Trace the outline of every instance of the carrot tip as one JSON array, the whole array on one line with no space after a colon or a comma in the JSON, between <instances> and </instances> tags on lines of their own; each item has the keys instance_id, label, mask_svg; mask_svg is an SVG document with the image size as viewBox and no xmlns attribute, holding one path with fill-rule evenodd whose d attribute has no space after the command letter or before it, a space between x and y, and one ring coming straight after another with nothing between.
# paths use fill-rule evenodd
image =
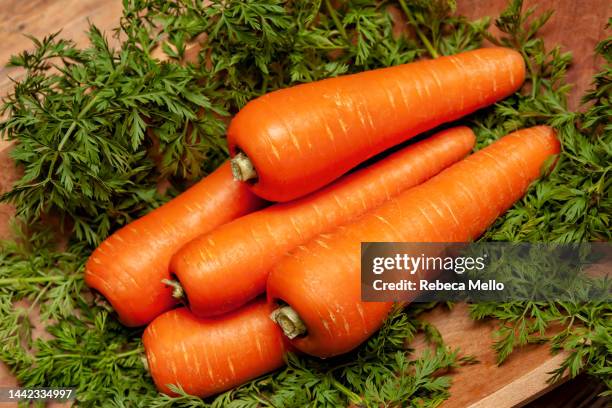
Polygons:
<instances>
[{"instance_id":1,"label":"carrot tip","mask_svg":"<svg viewBox=\"0 0 612 408\"><path fill-rule=\"evenodd\" d=\"M235 180L240 181L245 181L252 180L257 178L257 174L253 165L250 159L243 153L241 152L235 155L231 160L231 169Z\"/></svg>"},{"instance_id":2,"label":"carrot tip","mask_svg":"<svg viewBox=\"0 0 612 408\"><path fill-rule=\"evenodd\" d=\"M284 306L273 311L270 315L271 320L278 324L287 338L293 339L299 336L306 334L306 327L302 320L295 310L288 306Z\"/></svg>"},{"instance_id":3,"label":"carrot tip","mask_svg":"<svg viewBox=\"0 0 612 408\"><path fill-rule=\"evenodd\" d=\"M160 281L164 284L173 288L172 295L173 298L178 299L183 299L185 296L184 290L182 286L178 281L174 280L167 279L163 279Z\"/></svg>"}]
</instances>

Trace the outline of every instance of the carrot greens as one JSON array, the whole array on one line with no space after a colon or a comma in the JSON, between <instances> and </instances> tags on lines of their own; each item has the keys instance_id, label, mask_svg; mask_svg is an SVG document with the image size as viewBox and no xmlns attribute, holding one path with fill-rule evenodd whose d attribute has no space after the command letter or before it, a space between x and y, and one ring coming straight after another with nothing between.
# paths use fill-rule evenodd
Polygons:
<instances>
[{"instance_id":1,"label":"carrot greens","mask_svg":"<svg viewBox=\"0 0 612 408\"><path fill-rule=\"evenodd\" d=\"M486 34L490 19L471 21L454 13L454 1L292 1L270 0L216 1L206 8L201 0L124 0L124 13L112 40L94 26L89 27L90 44L83 49L55 34L41 40L33 39L34 50L15 55L9 63L26 71L0 105L0 134L17 142L11 156L25 171L14 187L0 198L16 207L23 235L0 244L0 360L8 365L24 386L75 386L79 406L206 407L297 407L309 403L324 406L437 406L448 397L451 380L445 370L475 361L443 344L435 329L419 320L419 313L431 305L415 305L395 312L378 334L351 355L323 361L290 355L288 367L207 401L188 396L173 398L158 394L142 363L141 329L123 328L109 307L83 288L82 266L94 247L116 229L157 206L226 159L224 135L228 119L250 99L272 90L303 82L477 48L485 38L519 50L528 61L528 81L520 92L461 121L476 131L479 148L520 127L546 123L558 129L564 150L553 174L531 188L527 195L489 229L484 240L573 242L610 240L612 205L610 186L612 133L611 62L610 37L596 48L604 61L581 110L569 110L566 101L570 88L564 78L572 57L542 41L537 33L549 14L525 10L520 0L512 0L496 22L503 34L498 39ZM565 304L523 302L472 305L471 312L475 319L497 319L500 327L495 345L501 363L516 348L528 343L550 341L553 348L571 352L563 367L573 376L583 369L612 387L609 358L612 341L612 309L609 303ZM407 346L420 330L434 341L434 352L415 357ZM56 249L54 231L41 227L48 218L58 219L69 239L65 249ZM53 336L33 337L33 309L41 312L42 325ZM551 340L539 329L557 323L566 328ZM188 46L193 39L201 45L196 57L189 56ZM156 59L159 45L169 59L163 63ZM161 181L171 185L165 196L157 188Z\"/></svg>"}]
</instances>

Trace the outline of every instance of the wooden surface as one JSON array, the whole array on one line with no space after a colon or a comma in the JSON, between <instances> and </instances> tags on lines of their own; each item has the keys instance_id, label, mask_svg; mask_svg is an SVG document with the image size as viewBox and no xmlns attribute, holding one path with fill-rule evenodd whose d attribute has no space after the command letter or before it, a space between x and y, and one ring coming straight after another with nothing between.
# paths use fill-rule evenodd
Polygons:
<instances>
[{"instance_id":1,"label":"wooden surface","mask_svg":"<svg viewBox=\"0 0 612 408\"><path fill-rule=\"evenodd\" d=\"M603 59L595 57L593 50L596 44L606 36L605 26L609 17L612 17L612 0L525 0L526 7L536 6L539 11L556 10L549 21L542 29L540 33L549 48L559 44L563 51L572 51L574 62L568 73L567 82L574 84L574 87L569 102L571 108L576 108L579 104L581 96L590 86L592 76L597 70ZM505 6L507 0L457 0L459 13L470 18L479 18L483 16L498 16L500 12ZM500 32L494 27L490 30L496 35Z\"/></svg>"},{"instance_id":2,"label":"wooden surface","mask_svg":"<svg viewBox=\"0 0 612 408\"><path fill-rule=\"evenodd\" d=\"M86 30L89 20L103 30L108 32L108 37L113 34L109 31L118 24L122 9L121 0L0 0L0 35L3 40L0 49L0 95L4 95L12 87L8 76L18 78L22 74L16 70L4 67L10 56L26 49L31 49L31 41L23 35L27 34L39 38L61 30L60 38L70 39L81 45L87 44Z\"/></svg>"},{"instance_id":3,"label":"wooden surface","mask_svg":"<svg viewBox=\"0 0 612 408\"><path fill-rule=\"evenodd\" d=\"M425 319L435 325L441 333L445 342L454 348L459 348L462 355L474 355L480 363L463 367L454 374L450 398L443 404L443 408L464 408L513 407L528 403L553 387L547 381L550 372L557 368L565 358L564 353L552 357L547 345L531 345L515 351L501 367L496 364L496 355L492 347L492 334L496 327L495 321L475 321L469 318L467 304L458 304L450 311L443 307L439 307L425 314ZM418 343L414 345L417 349L422 345Z\"/></svg>"},{"instance_id":4,"label":"wooden surface","mask_svg":"<svg viewBox=\"0 0 612 408\"><path fill-rule=\"evenodd\" d=\"M466 367L453 374L454 381L451 390L452 397L443 405L447 408L472 407L504 407L521 406L545 392L552 387L546 381L549 372L556 368L563 359L563 355L551 356L547 346L529 346L512 355L502 367L496 367L494 352L491 347L494 322L474 322L468 317L466 305L460 305L450 311L439 308L427 314L427 319L436 325L449 345L461 348L463 353L475 355L481 363ZM84 32L89 20L106 32L116 25L121 14L121 0L0 0L0 32L3 42L0 52L0 63L4 64L11 55L31 47L30 41L22 35L28 33L38 37L62 29L61 37L72 39L79 44L86 44ZM527 4L537 3L541 10L552 8L557 10L543 32L548 44L561 44L564 50L572 50L575 63L569 73L569 81L575 84L570 103L573 107L577 106L580 96L588 86L599 62L593 55L594 45L605 36L604 29L608 16L612 15L612 3L607 0L573 1L544 0ZM458 12L472 18L484 16L496 16L505 4L505 0L486 1L472 0L458 0ZM7 143L0 141L0 192L7 190L17 175L8 157ZM11 88L10 76L17 79L22 75L18 70L1 67L0 72L0 95L5 95ZM14 212L5 205L0 205L0 237L8 236L8 221ZM8 373L5 367L0 364L0 385L14 385L15 381Z\"/></svg>"}]
</instances>

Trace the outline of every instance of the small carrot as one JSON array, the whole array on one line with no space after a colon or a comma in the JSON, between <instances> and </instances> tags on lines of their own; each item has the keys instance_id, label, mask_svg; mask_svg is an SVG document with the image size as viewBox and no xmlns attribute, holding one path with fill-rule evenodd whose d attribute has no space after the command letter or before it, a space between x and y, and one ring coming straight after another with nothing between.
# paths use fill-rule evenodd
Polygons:
<instances>
[{"instance_id":1,"label":"small carrot","mask_svg":"<svg viewBox=\"0 0 612 408\"><path fill-rule=\"evenodd\" d=\"M104 241L90 256L85 269L85 282L91 287L101 292L116 310L122 323L129 326L140 326L148 323L158 315L176 305L176 301L172 295L172 288L161 281L170 278L168 268L171 257L182 245L201 234L242 215L262 207L264 202L248 190L244 184L233 180L228 161L211 174L174 199L141 218L120 229Z\"/></svg>"},{"instance_id":2,"label":"small carrot","mask_svg":"<svg viewBox=\"0 0 612 408\"><path fill-rule=\"evenodd\" d=\"M422 132L475 111L513 93L521 86L525 76L524 60L518 52L503 48L486 48L445 57L338 77L279 90L262 96L248 103L233 119L228 130L228 140L235 178L249 182L257 195L272 201L287 201L305 195L329 183L368 158Z\"/></svg>"},{"instance_id":3,"label":"small carrot","mask_svg":"<svg viewBox=\"0 0 612 408\"><path fill-rule=\"evenodd\" d=\"M290 203L280 203L242 217L220 227L188 243L172 259L169 270L178 277L188 298L191 310L198 316L213 316L235 309L265 291L266 280L273 265L287 252L311 238L336 226L345 223L408 188L421 183L468 154L475 142L475 136L468 127L458 127L440 132L432 137L401 150L367 167L350 174L321 190Z\"/></svg>"},{"instance_id":4,"label":"small carrot","mask_svg":"<svg viewBox=\"0 0 612 408\"><path fill-rule=\"evenodd\" d=\"M198 319L184 307L169 311L159 316L148 326L143 335L143 339L149 370L158 389L166 394L175 395L170 389L169 385L180 387L188 394L204 397L222 392L283 366L286 349L281 330L269 319L270 307L264 300L258 300L226 316L212 319Z\"/></svg>"},{"instance_id":5,"label":"small carrot","mask_svg":"<svg viewBox=\"0 0 612 408\"><path fill-rule=\"evenodd\" d=\"M315 356L328 357L349 351L364 341L379 328L394 304L387 302L361 302L360 297L360 242L468 242L478 237L505 211L521 198L532 181L536 179L548 157L559 152L559 144L552 128L542 126L516 131L452 166L430 180L399 195L352 223L338 228L332 233L320 236L286 256L270 273L267 288L271 302L288 305L275 310L274 317L289 337L293 337L292 344L296 349Z\"/></svg>"}]
</instances>

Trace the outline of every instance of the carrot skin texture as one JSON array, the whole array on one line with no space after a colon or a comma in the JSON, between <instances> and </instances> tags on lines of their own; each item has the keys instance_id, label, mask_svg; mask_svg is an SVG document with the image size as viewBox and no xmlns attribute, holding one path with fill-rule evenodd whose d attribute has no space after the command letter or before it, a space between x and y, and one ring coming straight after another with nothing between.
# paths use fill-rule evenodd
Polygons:
<instances>
[{"instance_id":1,"label":"carrot skin texture","mask_svg":"<svg viewBox=\"0 0 612 408\"><path fill-rule=\"evenodd\" d=\"M525 77L524 60L518 52L504 48L486 48L445 57L333 78L279 90L262 96L248 103L233 119L228 130L228 143L232 157L239 151L245 153L254 165L258 177L251 187L256 194L271 201L287 201L305 195L329 183L368 158L418 134L444 123L452 121L510 95L520 87Z\"/></svg>"},{"instance_id":2,"label":"carrot skin texture","mask_svg":"<svg viewBox=\"0 0 612 408\"><path fill-rule=\"evenodd\" d=\"M400 150L377 162L342 178L323 189L290 203L279 203L237 219L197 238L184 246L172 259L170 269L179 279L187 295L190 308L195 315L202 317L218 315L235 309L264 292L269 271L284 254L319 234L345 223L382 203L402 191L426 180L467 155L474 146L475 137L470 128L457 127L442 131L429 138Z\"/></svg>"},{"instance_id":3,"label":"carrot skin texture","mask_svg":"<svg viewBox=\"0 0 612 408\"><path fill-rule=\"evenodd\" d=\"M284 257L271 272L267 287L269 300L274 303L280 300L292 307L307 326L306 336L290 341L295 348L305 353L321 357L329 357L347 352L359 345L378 329L393 306L392 302L361 302L360 261L360 242L468 242L478 237L504 212L523 196L531 182L538 178L542 166L547 158L558 153L560 146L551 127L540 126L514 132L443 171L425 183L404 192L352 223L339 227L329 234L318 237Z\"/></svg>"},{"instance_id":4,"label":"carrot skin texture","mask_svg":"<svg viewBox=\"0 0 612 408\"><path fill-rule=\"evenodd\" d=\"M85 270L85 283L103 294L117 312L122 323L134 327L147 324L160 314L176 305L176 301L172 296L172 289L160 281L169 278L169 263L172 255L184 244L197 236L238 217L262 207L265 202L255 195L242 183L233 180L229 162L225 162L222 166L202 180L172 200L141 218L130 223L107 238L92 254L88 260Z\"/></svg>"},{"instance_id":5,"label":"carrot skin texture","mask_svg":"<svg viewBox=\"0 0 612 408\"><path fill-rule=\"evenodd\" d=\"M287 350L281 331L269 318L270 306L263 300L258 300L226 316L212 319L199 319L185 308L174 309L159 316L148 326L142 336L150 372L158 389L169 395L176 395L169 389L168 384L182 387L184 391L192 395L205 397L225 391L285 365L284 356Z\"/></svg>"}]
</instances>

